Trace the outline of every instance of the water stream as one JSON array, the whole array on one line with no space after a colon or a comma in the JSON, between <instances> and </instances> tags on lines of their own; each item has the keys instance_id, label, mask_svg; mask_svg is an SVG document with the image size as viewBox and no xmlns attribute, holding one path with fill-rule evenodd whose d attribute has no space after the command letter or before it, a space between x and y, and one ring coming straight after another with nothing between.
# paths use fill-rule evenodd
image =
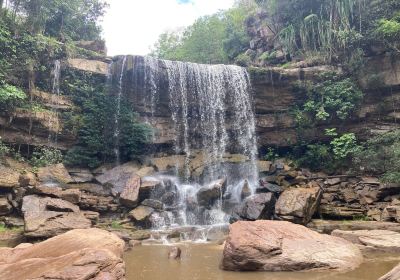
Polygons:
<instances>
[{"instance_id":1,"label":"water stream","mask_svg":"<svg viewBox=\"0 0 400 280\"><path fill-rule=\"evenodd\" d=\"M58 131L52 132L51 128L56 126L58 130L58 125L54 124L58 122L58 108L59 104L58 103L60 99L60 88L61 68L61 64L60 60L55 60L51 75L52 75L52 84L51 99L52 113L49 118L49 130L48 141L49 143L53 142L57 145L58 137Z\"/></svg>"},{"instance_id":2,"label":"water stream","mask_svg":"<svg viewBox=\"0 0 400 280\"><path fill-rule=\"evenodd\" d=\"M178 246L182 249L182 259L177 261L168 259L169 246L142 246L136 247L126 253L125 258L127 273L127 280L153 280L157 279L170 280L182 280L186 279L201 280L310 280L375 280L387 273L400 262L400 256L381 255L372 257L368 259L358 268L352 271L344 272L325 271L319 272L231 272L220 270L219 267L222 257L223 246L214 244L201 244L185 243Z\"/></svg>"}]
</instances>

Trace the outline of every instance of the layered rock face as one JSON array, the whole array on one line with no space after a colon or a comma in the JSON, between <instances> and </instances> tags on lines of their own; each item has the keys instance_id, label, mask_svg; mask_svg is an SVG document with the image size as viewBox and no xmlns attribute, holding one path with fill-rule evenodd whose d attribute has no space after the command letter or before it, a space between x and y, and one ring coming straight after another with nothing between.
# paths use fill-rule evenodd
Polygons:
<instances>
[{"instance_id":1,"label":"layered rock face","mask_svg":"<svg viewBox=\"0 0 400 280\"><path fill-rule=\"evenodd\" d=\"M48 279L58 279L62 280L73 279L98 279L121 280L125 279L125 267L122 257L124 246L124 242L115 235L106 231L98 229L87 229L83 230L73 230L66 233L37 244L22 244L13 249L9 248L0 248L0 278L4 280L10 280L33 279L41 280Z\"/></svg>"},{"instance_id":2,"label":"layered rock face","mask_svg":"<svg viewBox=\"0 0 400 280\"><path fill-rule=\"evenodd\" d=\"M230 232L225 245L221 267L226 270L241 271L298 271L316 269L353 269L360 265L363 259L359 249L354 245L343 239L327 235L321 235L302 226L293 224L288 222L270 221L257 221L253 222L238 222L230 226Z\"/></svg>"}]
</instances>

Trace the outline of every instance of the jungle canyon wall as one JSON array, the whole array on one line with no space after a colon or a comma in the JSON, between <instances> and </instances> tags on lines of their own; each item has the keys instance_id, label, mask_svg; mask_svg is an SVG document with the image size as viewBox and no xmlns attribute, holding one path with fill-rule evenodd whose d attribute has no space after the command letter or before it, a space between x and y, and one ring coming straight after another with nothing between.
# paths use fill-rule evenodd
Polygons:
<instances>
[{"instance_id":1,"label":"jungle canyon wall","mask_svg":"<svg viewBox=\"0 0 400 280\"><path fill-rule=\"evenodd\" d=\"M154 141L157 151L182 152L185 148L185 139L178 139L178 150L174 150L174 144L176 140L177 118L182 120L187 116L187 122L179 123L181 135L185 136L185 130L194 142L190 144L193 148L206 147L216 150L225 148L224 139L233 133L249 133L234 129L235 121L251 124L244 129L253 129L248 115L240 113L253 109L255 113L255 127L259 149L270 147L288 147L299 141L292 112L294 106L304 101L306 97L293 90L294 84L299 81L313 81L318 80L319 75L328 71L337 70L330 66L321 66L285 69L280 67L268 68L250 68L249 73L251 82L252 104L244 104L242 98L233 98L241 95L240 86L247 86L245 82L237 80L233 72L240 68L227 68L223 66L213 66L217 70L212 77L214 86L224 87L225 92L225 100L203 94L199 91L205 81L197 80L198 74L205 70L200 67L181 68L188 64L167 62L171 65L150 58L128 55L122 81L133 86L124 87L123 95L127 97L142 120L149 123L155 128ZM67 112L77 107L66 88L62 85L67 78L74 79L73 73L85 74L95 78L96 84L106 84L110 60L105 58L100 60L70 59L61 63L61 94L38 91L34 91L33 98L50 110L34 112L18 109L11 114L2 114L0 118L0 136L7 143L37 146L41 145L52 146L65 150L76 144L76 130L69 127L68 120L59 112ZM338 130L355 132L360 140L368 139L372 135L385 132L400 126L398 120L400 116L400 59L382 55L369 58L359 80L364 92L363 103L349 120L334 123ZM170 86L177 88L182 85L168 85L168 74L177 75L177 80L182 81L178 75L187 75L187 92L183 94L182 90L175 90L181 95L176 97L178 103L172 112L168 92ZM325 124L318 124L304 133L309 140L323 140ZM228 148L235 154L235 146L239 149L250 149L230 142ZM118 67L123 57L114 57L114 67ZM182 107L184 103L197 104L198 108ZM193 127L193 120L197 118L201 119L197 123L205 127ZM57 141L49 141L49 135L57 135ZM371 84L371 79L380 80L379 84ZM207 127L207 123L215 123L217 127ZM204 112L213 112L209 116ZM250 145L254 143L250 136ZM167 72L174 68L174 73Z\"/></svg>"}]
</instances>

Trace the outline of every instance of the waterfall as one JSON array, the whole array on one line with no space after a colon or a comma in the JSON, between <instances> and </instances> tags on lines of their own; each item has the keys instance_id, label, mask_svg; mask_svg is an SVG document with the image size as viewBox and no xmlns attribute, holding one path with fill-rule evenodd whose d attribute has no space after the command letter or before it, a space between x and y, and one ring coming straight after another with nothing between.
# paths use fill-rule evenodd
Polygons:
<instances>
[{"instance_id":1,"label":"waterfall","mask_svg":"<svg viewBox=\"0 0 400 280\"><path fill-rule=\"evenodd\" d=\"M51 131L51 127L53 127L54 123L59 121L57 120L58 116L58 104L60 97L60 86L61 68L61 64L60 60L55 60L54 63L51 75L52 75L52 83L51 94L52 92L51 98L52 114L49 118L49 130L48 141L50 144L53 140L55 144L58 140L58 131L55 132L53 138Z\"/></svg>"},{"instance_id":2,"label":"waterfall","mask_svg":"<svg viewBox=\"0 0 400 280\"><path fill-rule=\"evenodd\" d=\"M184 158L183 168L178 163L181 173L169 174L157 174L148 179L161 181L163 185L164 192L152 194L152 199L163 200L169 194L171 202L167 205L164 212L155 213L152 218L153 228L159 228L180 225L209 225L226 223L229 218L227 205L241 202L241 191L246 180L254 192L258 183L256 127L253 109L252 92L249 76L246 68L230 65L209 65L162 60L149 57L129 57L125 57L117 62L123 67L113 75L119 78L117 102L119 102L123 91L126 94L146 122L154 126L160 117L165 118L169 113L173 135L173 153ZM210 206L199 205L198 195L205 186L211 186L220 178L226 178L227 190L224 196L222 192ZM200 179L192 175L191 162L194 157L200 157L205 168ZM228 154L235 154L241 159L231 163L226 161ZM124 72L132 72L124 78Z\"/></svg>"},{"instance_id":3,"label":"waterfall","mask_svg":"<svg viewBox=\"0 0 400 280\"><path fill-rule=\"evenodd\" d=\"M126 63L127 59L127 56L124 56L122 60L121 69L120 67L118 74L119 72L118 89L116 99L116 110L114 118L114 156L115 154L116 163L119 164L120 162L120 152L119 150L120 132L119 122L120 120L121 100L123 92L123 81L125 70ZM108 76L112 77L112 74Z\"/></svg>"}]
</instances>

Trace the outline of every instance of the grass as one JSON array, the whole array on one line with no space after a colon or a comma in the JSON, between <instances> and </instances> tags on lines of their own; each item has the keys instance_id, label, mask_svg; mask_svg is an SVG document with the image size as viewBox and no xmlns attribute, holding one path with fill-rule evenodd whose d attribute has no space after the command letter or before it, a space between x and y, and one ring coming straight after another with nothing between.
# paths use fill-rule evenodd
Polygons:
<instances>
[{"instance_id":1,"label":"grass","mask_svg":"<svg viewBox=\"0 0 400 280\"><path fill-rule=\"evenodd\" d=\"M111 228L116 229L122 229L123 227L120 222L116 221L112 221L111 226Z\"/></svg>"}]
</instances>

